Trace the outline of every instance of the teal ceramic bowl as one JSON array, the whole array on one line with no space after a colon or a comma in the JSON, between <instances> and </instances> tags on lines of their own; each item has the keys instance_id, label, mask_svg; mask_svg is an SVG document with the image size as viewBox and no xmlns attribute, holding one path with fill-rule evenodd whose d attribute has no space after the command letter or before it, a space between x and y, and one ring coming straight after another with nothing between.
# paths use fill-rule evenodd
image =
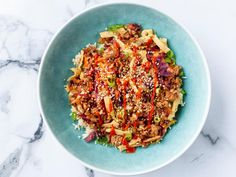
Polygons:
<instances>
[{"instance_id":1,"label":"teal ceramic bowl","mask_svg":"<svg viewBox=\"0 0 236 177\"><path fill-rule=\"evenodd\" d=\"M207 64L204 56L198 44L188 31L171 18L155 9L136 4L122 3L116 3L114 4L105 4L91 8L75 16L60 29L55 35L47 48L43 57L39 75L39 99L41 111L45 121L52 133L64 148L75 157L84 165L88 167L102 172L119 175L132 175L146 173L160 168L174 160L186 151L198 136L205 122L209 108L211 91L210 77ZM92 143L87 143L78 137L81 133L73 128L71 120L69 116L70 112L70 107L68 103L67 94L63 88L66 83L65 79L71 75L72 59L86 44L95 42L99 36L99 32L104 30L108 25L115 24L123 24L132 22L139 23L145 28L151 28L155 30L159 36L168 38L170 48L174 51L177 57L177 63L183 67L187 77L184 81L184 87L187 92L185 99L186 105L178 112L177 116L178 122L168 133L160 144L156 144L152 145L147 148L140 148L133 154L121 153L114 148L106 147Z\"/></svg>"}]
</instances>

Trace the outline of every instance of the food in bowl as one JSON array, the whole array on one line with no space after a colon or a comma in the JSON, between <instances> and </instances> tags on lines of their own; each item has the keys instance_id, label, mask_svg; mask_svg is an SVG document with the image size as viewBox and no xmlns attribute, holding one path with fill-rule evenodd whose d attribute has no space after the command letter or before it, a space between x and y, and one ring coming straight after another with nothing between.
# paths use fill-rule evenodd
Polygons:
<instances>
[{"instance_id":1,"label":"food in bowl","mask_svg":"<svg viewBox=\"0 0 236 177\"><path fill-rule=\"evenodd\" d=\"M168 46L166 38L159 38L152 29L142 29L142 26L138 24L132 24L120 25L115 25L109 26L106 31L100 33L100 37L96 44L89 44L78 53L73 60L75 67L71 69L74 73L68 80L66 87L72 112L71 116L77 123L76 127L81 126L87 130L84 138L86 142L90 142L94 139L96 144L110 145L128 153L135 152L136 147L146 147L150 144L160 142L170 127L177 122L175 116L179 106L183 104L183 96L185 92L182 88L183 83L182 79L183 73L182 67L176 64L174 52Z\"/></svg>"}]
</instances>

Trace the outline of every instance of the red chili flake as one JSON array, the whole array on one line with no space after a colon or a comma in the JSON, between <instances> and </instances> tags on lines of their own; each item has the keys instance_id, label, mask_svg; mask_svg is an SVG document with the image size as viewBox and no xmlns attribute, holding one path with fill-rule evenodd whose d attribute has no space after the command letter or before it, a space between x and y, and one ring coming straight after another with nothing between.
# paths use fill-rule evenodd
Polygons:
<instances>
[{"instance_id":1,"label":"red chili flake","mask_svg":"<svg viewBox=\"0 0 236 177\"><path fill-rule=\"evenodd\" d=\"M94 83L90 82L88 84L88 89L90 92L94 90L93 84Z\"/></svg>"},{"instance_id":2,"label":"red chili flake","mask_svg":"<svg viewBox=\"0 0 236 177\"><path fill-rule=\"evenodd\" d=\"M133 139L137 140L136 139L139 137L135 134L134 134Z\"/></svg>"},{"instance_id":3,"label":"red chili flake","mask_svg":"<svg viewBox=\"0 0 236 177\"><path fill-rule=\"evenodd\" d=\"M119 43L115 40L114 39L113 44L115 48L120 48L120 47Z\"/></svg>"},{"instance_id":4,"label":"red chili flake","mask_svg":"<svg viewBox=\"0 0 236 177\"><path fill-rule=\"evenodd\" d=\"M122 40L120 39L122 39L122 35L120 34L118 34L118 39Z\"/></svg>"},{"instance_id":5,"label":"red chili flake","mask_svg":"<svg viewBox=\"0 0 236 177\"><path fill-rule=\"evenodd\" d=\"M103 119L102 119L100 114L98 113L100 112L96 112L96 114L98 117L99 124L102 125L103 123Z\"/></svg>"},{"instance_id":6,"label":"red chili flake","mask_svg":"<svg viewBox=\"0 0 236 177\"><path fill-rule=\"evenodd\" d=\"M98 53L95 53L94 56L95 61L98 57L99 56Z\"/></svg>"},{"instance_id":7,"label":"red chili flake","mask_svg":"<svg viewBox=\"0 0 236 177\"><path fill-rule=\"evenodd\" d=\"M74 93L73 96L76 97L80 94L78 93Z\"/></svg>"},{"instance_id":8,"label":"red chili flake","mask_svg":"<svg viewBox=\"0 0 236 177\"><path fill-rule=\"evenodd\" d=\"M148 128L150 128L151 123L153 116L152 118L154 110L154 105L152 99L151 101L151 109L148 116Z\"/></svg>"},{"instance_id":9,"label":"red chili flake","mask_svg":"<svg viewBox=\"0 0 236 177\"><path fill-rule=\"evenodd\" d=\"M136 119L133 123L133 127L136 128L137 128L137 123Z\"/></svg>"},{"instance_id":10,"label":"red chili flake","mask_svg":"<svg viewBox=\"0 0 236 177\"><path fill-rule=\"evenodd\" d=\"M128 146L128 143L125 137L123 137L122 142L123 145Z\"/></svg>"},{"instance_id":11,"label":"red chili flake","mask_svg":"<svg viewBox=\"0 0 236 177\"><path fill-rule=\"evenodd\" d=\"M126 152L129 153L134 153L136 150L137 149L133 147L129 147L128 141L127 141L125 137L123 137L122 142L123 145L126 146Z\"/></svg>"},{"instance_id":12,"label":"red chili flake","mask_svg":"<svg viewBox=\"0 0 236 177\"><path fill-rule=\"evenodd\" d=\"M141 98L142 92L142 88L138 88L138 92L136 94L136 98L139 99Z\"/></svg>"},{"instance_id":13,"label":"red chili flake","mask_svg":"<svg viewBox=\"0 0 236 177\"><path fill-rule=\"evenodd\" d=\"M99 118L99 124L102 125L103 123L103 121L100 115Z\"/></svg>"},{"instance_id":14,"label":"red chili flake","mask_svg":"<svg viewBox=\"0 0 236 177\"><path fill-rule=\"evenodd\" d=\"M98 56L99 57L100 56L96 53L94 57L95 63L95 67L97 67L99 60Z\"/></svg>"},{"instance_id":15,"label":"red chili flake","mask_svg":"<svg viewBox=\"0 0 236 177\"><path fill-rule=\"evenodd\" d=\"M128 24L127 27L128 28L132 30L134 30L136 26L134 25L136 24Z\"/></svg>"},{"instance_id":16,"label":"red chili flake","mask_svg":"<svg viewBox=\"0 0 236 177\"><path fill-rule=\"evenodd\" d=\"M116 83L118 86L122 84L121 83L119 78L116 78Z\"/></svg>"},{"instance_id":17,"label":"red chili flake","mask_svg":"<svg viewBox=\"0 0 236 177\"><path fill-rule=\"evenodd\" d=\"M133 46L133 52L135 56L136 56L138 48L135 46Z\"/></svg>"},{"instance_id":18,"label":"red chili flake","mask_svg":"<svg viewBox=\"0 0 236 177\"><path fill-rule=\"evenodd\" d=\"M136 72L137 67L135 64L133 67L134 72L135 70Z\"/></svg>"},{"instance_id":19,"label":"red chili flake","mask_svg":"<svg viewBox=\"0 0 236 177\"><path fill-rule=\"evenodd\" d=\"M148 61L146 62L141 66L145 69L146 72L150 72L149 71L151 67L151 62Z\"/></svg>"},{"instance_id":20,"label":"red chili flake","mask_svg":"<svg viewBox=\"0 0 236 177\"><path fill-rule=\"evenodd\" d=\"M136 150L136 148L132 147L127 147L126 152L129 153L134 153Z\"/></svg>"},{"instance_id":21,"label":"red chili flake","mask_svg":"<svg viewBox=\"0 0 236 177\"><path fill-rule=\"evenodd\" d=\"M151 38L147 41L146 45L148 49L153 42L152 38Z\"/></svg>"},{"instance_id":22,"label":"red chili flake","mask_svg":"<svg viewBox=\"0 0 236 177\"><path fill-rule=\"evenodd\" d=\"M130 123L128 123L128 125L127 123L124 129L124 130L128 130L129 126L130 128Z\"/></svg>"},{"instance_id":23,"label":"red chili flake","mask_svg":"<svg viewBox=\"0 0 236 177\"><path fill-rule=\"evenodd\" d=\"M115 90L115 97L117 100L118 98L119 100L120 94L119 90Z\"/></svg>"},{"instance_id":24,"label":"red chili flake","mask_svg":"<svg viewBox=\"0 0 236 177\"><path fill-rule=\"evenodd\" d=\"M132 78L131 80L136 83L137 78L136 80L136 78Z\"/></svg>"},{"instance_id":25,"label":"red chili flake","mask_svg":"<svg viewBox=\"0 0 236 177\"><path fill-rule=\"evenodd\" d=\"M111 137L115 135L116 135L116 133L113 125L112 125L109 137L109 141L111 141Z\"/></svg>"},{"instance_id":26,"label":"red chili flake","mask_svg":"<svg viewBox=\"0 0 236 177\"><path fill-rule=\"evenodd\" d=\"M112 112L113 108L113 106L112 102L110 102L109 107L110 112Z\"/></svg>"},{"instance_id":27,"label":"red chili flake","mask_svg":"<svg viewBox=\"0 0 236 177\"><path fill-rule=\"evenodd\" d=\"M104 85L108 93L108 95L110 95L110 91L107 83L105 81Z\"/></svg>"}]
</instances>

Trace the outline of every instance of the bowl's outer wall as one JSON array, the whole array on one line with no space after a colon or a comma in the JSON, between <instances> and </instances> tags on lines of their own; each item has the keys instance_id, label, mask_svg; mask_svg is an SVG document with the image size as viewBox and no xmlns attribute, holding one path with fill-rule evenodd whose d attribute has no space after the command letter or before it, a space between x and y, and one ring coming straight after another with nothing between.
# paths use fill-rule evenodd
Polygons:
<instances>
[{"instance_id":1,"label":"bowl's outer wall","mask_svg":"<svg viewBox=\"0 0 236 177\"><path fill-rule=\"evenodd\" d=\"M49 126L56 137L65 148L85 163L100 169L117 173L137 173L160 166L165 163L187 146L199 130L199 127L203 121L206 110L209 92L209 84L207 78L207 70L204 65L204 60L198 48L186 31L170 18L155 10L137 5L121 4L110 5L95 8L80 15L71 21L68 25L64 27L51 44L46 55L41 69L40 84L40 96L42 109ZM151 28L155 30L158 36L168 38L169 47L173 50L177 57L177 64L183 66L187 79L184 80L184 87L188 93L185 97L186 106L179 111L177 116L178 122L168 133L160 144L152 145L146 149L139 148L136 153L132 154L121 153L114 148L106 147L92 143L86 143L77 136L82 133L74 129L70 117L70 108L64 87L66 80L71 74L70 69L72 66L72 58L84 47L89 43L95 43L99 36L99 32L104 30L108 25L117 24L134 23L140 23L144 28Z\"/></svg>"}]
</instances>

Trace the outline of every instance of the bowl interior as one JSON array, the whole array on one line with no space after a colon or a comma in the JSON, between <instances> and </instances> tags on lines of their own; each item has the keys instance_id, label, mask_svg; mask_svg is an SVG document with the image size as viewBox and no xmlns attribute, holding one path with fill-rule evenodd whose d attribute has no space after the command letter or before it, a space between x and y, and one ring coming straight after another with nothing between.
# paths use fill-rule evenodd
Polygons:
<instances>
[{"instance_id":1,"label":"bowl interior","mask_svg":"<svg viewBox=\"0 0 236 177\"><path fill-rule=\"evenodd\" d=\"M115 174L134 174L146 172L161 167L177 157L193 142L203 125L208 110L210 90L209 76L206 64L200 50L193 40L183 28L170 18L156 10L138 5L137 4L112 4L103 6L99 6L83 13L72 20L59 32L50 45L45 55L41 68L39 83L39 93L41 106L43 114L51 130L60 143L71 153L79 159L85 164L96 169ZM159 144L152 145L145 149L139 148L136 153L132 154L121 153L114 148L106 147L92 143L86 143L78 137L81 133L73 128L70 116L70 108L67 97L67 94L64 89L65 81L71 74L70 69L72 66L72 59L86 44L96 42L99 36L99 32L104 30L108 25L115 24L123 24L132 22L141 24L145 28L152 28L157 32L158 36L168 38L168 42L170 47L175 53L177 57L177 64L183 66L187 79L184 80L184 87L187 93L184 99L186 103L185 107L180 110L177 115L178 122L167 134L162 142Z\"/></svg>"}]
</instances>

